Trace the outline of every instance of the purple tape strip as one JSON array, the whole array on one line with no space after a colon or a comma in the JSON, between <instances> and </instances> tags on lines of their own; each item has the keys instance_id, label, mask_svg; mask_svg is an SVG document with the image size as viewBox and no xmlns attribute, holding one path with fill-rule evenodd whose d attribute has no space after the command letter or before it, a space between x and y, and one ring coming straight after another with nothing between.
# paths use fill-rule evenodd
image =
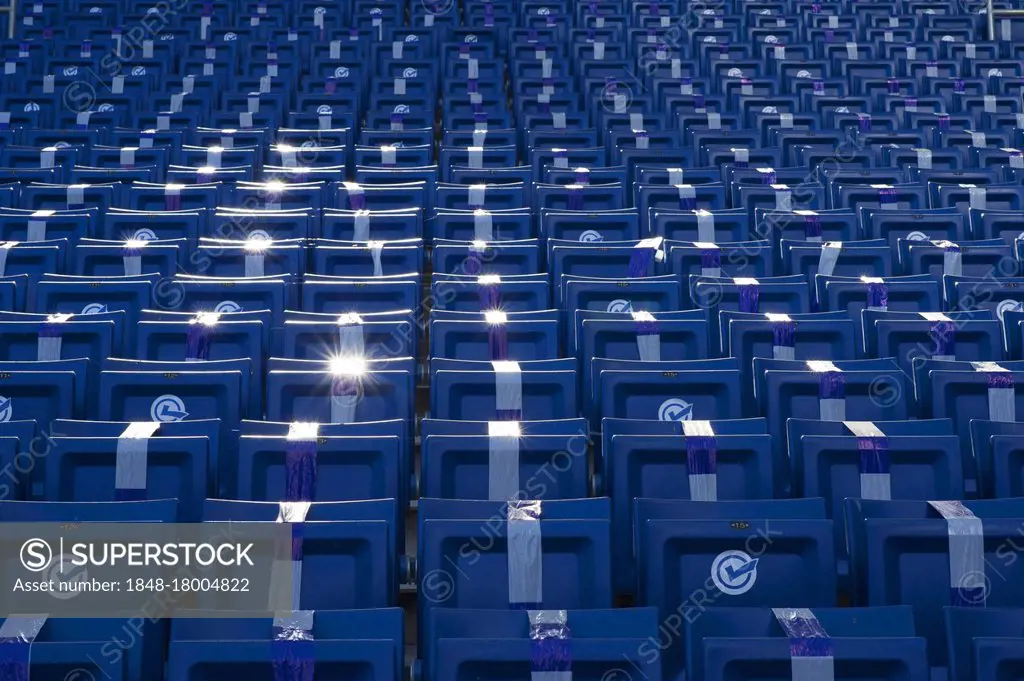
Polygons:
<instances>
[{"instance_id":1,"label":"purple tape strip","mask_svg":"<svg viewBox=\"0 0 1024 681\"><path fill-rule=\"evenodd\" d=\"M870 115L864 114L858 115L858 130L861 132L870 132L872 125L872 121Z\"/></svg>"},{"instance_id":2,"label":"purple tape strip","mask_svg":"<svg viewBox=\"0 0 1024 681\"><path fill-rule=\"evenodd\" d=\"M768 170L768 171L760 173L762 185L770 185L777 184L777 173L773 170Z\"/></svg>"},{"instance_id":3,"label":"purple tape strip","mask_svg":"<svg viewBox=\"0 0 1024 681\"><path fill-rule=\"evenodd\" d=\"M287 627L275 626L272 643L273 671L275 681L313 681L314 677L315 643L310 631L296 627ZM301 528L303 523L293 523L291 528Z\"/></svg>"},{"instance_id":4,"label":"purple tape strip","mask_svg":"<svg viewBox=\"0 0 1024 681\"><path fill-rule=\"evenodd\" d=\"M480 304L480 309L486 311L500 309L501 296L500 291L500 287L496 284L478 285L478 293Z\"/></svg>"},{"instance_id":5,"label":"purple tape strip","mask_svg":"<svg viewBox=\"0 0 1024 681\"><path fill-rule=\"evenodd\" d=\"M820 238L822 234L821 219L820 215L804 215L804 232L806 238L812 238L816 237Z\"/></svg>"},{"instance_id":6,"label":"purple tape strip","mask_svg":"<svg viewBox=\"0 0 1024 681\"><path fill-rule=\"evenodd\" d=\"M190 360L207 361L210 357L210 347L212 342L213 328L211 325L200 323L193 323L188 326L186 338L185 360Z\"/></svg>"},{"instance_id":7,"label":"purple tape strip","mask_svg":"<svg viewBox=\"0 0 1024 681\"><path fill-rule=\"evenodd\" d=\"M569 210L583 210L583 192L582 187L572 186L567 186L567 202Z\"/></svg>"},{"instance_id":8,"label":"purple tape strip","mask_svg":"<svg viewBox=\"0 0 1024 681\"><path fill-rule=\"evenodd\" d=\"M656 250L655 248L633 248L628 266L627 277L632 278L637 278L650 276Z\"/></svg>"},{"instance_id":9,"label":"purple tape strip","mask_svg":"<svg viewBox=\"0 0 1024 681\"><path fill-rule=\"evenodd\" d=\"M747 313L755 313L759 311L759 286L755 284L744 284L739 287L739 311Z\"/></svg>"},{"instance_id":10,"label":"purple tape strip","mask_svg":"<svg viewBox=\"0 0 1024 681\"><path fill-rule=\"evenodd\" d=\"M988 389L1015 389L1015 381L1013 373L1009 372L996 371L987 374Z\"/></svg>"},{"instance_id":11,"label":"purple tape strip","mask_svg":"<svg viewBox=\"0 0 1024 681\"><path fill-rule=\"evenodd\" d=\"M566 621L532 621L530 635L531 641L530 652L531 670L533 674L558 673L566 673L571 672L572 657L571 652L571 633Z\"/></svg>"},{"instance_id":12,"label":"purple tape strip","mask_svg":"<svg viewBox=\"0 0 1024 681\"><path fill-rule=\"evenodd\" d=\"M867 307L877 309L888 309L888 288L886 283L882 282L880 283L872 282L867 284Z\"/></svg>"},{"instance_id":13,"label":"purple tape strip","mask_svg":"<svg viewBox=\"0 0 1024 681\"><path fill-rule=\"evenodd\" d=\"M702 270L711 269L721 269L721 250L717 248L713 248L711 249L704 249L700 251L701 259L701 266Z\"/></svg>"},{"instance_id":14,"label":"purple tape strip","mask_svg":"<svg viewBox=\"0 0 1024 681\"><path fill-rule=\"evenodd\" d=\"M285 458L285 501L291 502L304 501L313 501L316 492L317 462L317 441L311 440L290 440L286 441Z\"/></svg>"},{"instance_id":15,"label":"purple tape strip","mask_svg":"<svg viewBox=\"0 0 1024 681\"><path fill-rule=\"evenodd\" d=\"M143 501L147 500L147 490L144 488L115 488L115 501ZM6 681L6 677L0 674L0 679L4 679Z\"/></svg>"},{"instance_id":16,"label":"purple tape strip","mask_svg":"<svg viewBox=\"0 0 1024 681\"><path fill-rule=\"evenodd\" d=\"M696 196L687 196L679 198L679 210L696 210L697 206Z\"/></svg>"},{"instance_id":17,"label":"purple tape strip","mask_svg":"<svg viewBox=\"0 0 1024 681\"><path fill-rule=\"evenodd\" d=\"M796 323L792 321L782 321L780 322L774 322L772 326L773 340L773 347L780 347L791 348L795 347L795 337Z\"/></svg>"},{"instance_id":18,"label":"purple tape strip","mask_svg":"<svg viewBox=\"0 0 1024 681\"><path fill-rule=\"evenodd\" d=\"M887 437L858 437L859 461L859 471L862 475L879 474L890 474L891 462Z\"/></svg>"},{"instance_id":19,"label":"purple tape strip","mask_svg":"<svg viewBox=\"0 0 1024 681\"><path fill-rule=\"evenodd\" d=\"M717 446L715 437L706 435L695 436L687 435L685 441L687 456L688 473L690 476L697 475L713 475L717 473Z\"/></svg>"},{"instance_id":20,"label":"purple tape strip","mask_svg":"<svg viewBox=\"0 0 1024 681\"><path fill-rule=\"evenodd\" d=\"M819 400L826 400L830 399L841 400L845 399L845 377L842 372L836 371L827 371L821 373L819 377Z\"/></svg>"},{"instance_id":21,"label":"purple tape strip","mask_svg":"<svg viewBox=\"0 0 1024 681\"><path fill-rule=\"evenodd\" d=\"M165 195L165 210L174 211L181 210L181 197L179 193L174 195Z\"/></svg>"},{"instance_id":22,"label":"purple tape strip","mask_svg":"<svg viewBox=\"0 0 1024 681\"><path fill-rule=\"evenodd\" d=\"M499 361L508 359L508 340L507 325L500 323L488 324L488 342L491 361Z\"/></svg>"},{"instance_id":23,"label":"purple tape strip","mask_svg":"<svg viewBox=\"0 0 1024 681\"><path fill-rule=\"evenodd\" d=\"M956 325L953 321L932 322L929 332L930 336L935 348L935 355L953 357L956 355Z\"/></svg>"}]
</instances>

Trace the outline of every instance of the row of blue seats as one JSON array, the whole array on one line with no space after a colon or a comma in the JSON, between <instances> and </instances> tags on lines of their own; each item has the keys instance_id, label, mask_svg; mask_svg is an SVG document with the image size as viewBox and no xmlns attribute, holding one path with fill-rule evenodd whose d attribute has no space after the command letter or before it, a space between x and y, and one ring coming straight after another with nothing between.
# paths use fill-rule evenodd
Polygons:
<instances>
[{"instance_id":1,"label":"row of blue seats","mask_svg":"<svg viewBox=\"0 0 1024 681\"><path fill-rule=\"evenodd\" d=\"M917 632L910 608L902 606L859 608L768 608L711 606L664 632L655 608L512 611L452 609L435 613L436 637L429 642L429 666L417 664L414 679L466 679L471 668L476 678L572 671L574 677L593 681L611 672L632 679L631 671L649 678L664 678L659 646L680 646L692 652L685 677L694 681L724 681L735 666L755 666L784 678L792 667L821 668L841 678L869 664L873 679L929 680L926 642ZM7 633L21 633L22 645L31 646L34 671L106 671L112 681L131 680L159 669L165 649L172 662L166 678L170 681L187 681L202 673L231 673L236 665L283 665L290 659L296 669L338 670L355 679L394 681L404 677L402 611L395 608L354 611L316 610L288 618L266 614L253 618L190 619L144 622L136 632L139 642L118 663L99 668L87 651L117 637L126 623L113 619L6 618L1 626ZM1019 664L1024 655L1023 612L1013 608L945 608L941 612L946 634L938 643L950 651L949 681L995 681L1001 668ZM223 643L225 631L233 638L229 653Z\"/></svg>"},{"instance_id":2,"label":"row of blue seats","mask_svg":"<svg viewBox=\"0 0 1024 681\"><path fill-rule=\"evenodd\" d=\"M846 504L855 605L868 608L904 607L890 610L834 611L836 595L831 525L820 500L716 503L638 499L635 505L636 548L642 572L638 581L637 605L655 608L662 623L674 620L676 633L687 623L687 637L662 632L653 661L639 646L632 658L663 678L719 678L716 637L780 635L769 616L745 610L746 623L738 626L716 608L809 608L825 631L842 633L844 620L868 637L883 621L903 639L898 646L873 641L857 653L835 641L836 665L854 659L894 663L899 671L873 668L870 678L929 678L929 668L948 668L951 678L983 678L970 674L971 660L983 661L979 651L969 652L970 633L1015 632L1014 615L998 609L1015 607L1022 586L1001 550L1016 535L1021 500L954 502L848 500ZM465 609L507 610L510 604L530 611L598 609L611 607L608 501L603 499L532 502L449 501L422 500L419 524L419 634L423 678L434 678L451 661L439 641L452 634ZM371 505L313 503L308 514L303 543L341 545L338 536L374 537ZM113 512L142 517L157 515L168 503L94 504L86 513L78 504L4 502L1 514L8 520L100 517ZM319 601L331 609L355 596L362 605L374 599L365 581L357 586L353 572L341 569L329 580L303 580L303 599ZM269 520L279 504L207 501L206 519ZM747 660L785 660L785 646L749 649L749 640L734 653ZM971 523L978 541L955 543L948 528L957 521ZM341 567L344 556L319 552L310 572ZM1005 651L1013 660L1021 646L1012 644ZM145 664L141 652L126 664ZM495 613L494 626L512 616ZM495 661L477 651L478 664ZM623 646L615 646L614 659L621 660ZM615 629L621 636L629 627L623 623ZM964 571L977 563L981 573ZM513 549L533 539L529 549Z\"/></svg>"}]
</instances>

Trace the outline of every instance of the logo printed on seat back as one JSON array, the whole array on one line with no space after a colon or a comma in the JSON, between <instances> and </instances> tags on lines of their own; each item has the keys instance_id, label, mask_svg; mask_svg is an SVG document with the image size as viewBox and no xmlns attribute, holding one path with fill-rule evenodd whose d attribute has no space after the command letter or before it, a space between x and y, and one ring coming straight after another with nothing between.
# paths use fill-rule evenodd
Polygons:
<instances>
[{"instance_id":1,"label":"logo printed on seat back","mask_svg":"<svg viewBox=\"0 0 1024 681\"><path fill-rule=\"evenodd\" d=\"M746 593L754 586L757 578L757 570L758 558L751 558L745 551L735 550L721 552L712 562L711 571L711 578L716 587L724 594L734 596Z\"/></svg>"},{"instance_id":2,"label":"logo printed on seat back","mask_svg":"<svg viewBox=\"0 0 1024 681\"><path fill-rule=\"evenodd\" d=\"M598 232L594 230L587 230L581 233L578 240L581 242L600 242L604 240L602 235Z\"/></svg>"},{"instance_id":3,"label":"logo printed on seat back","mask_svg":"<svg viewBox=\"0 0 1024 681\"><path fill-rule=\"evenodd\" d=\"M166 394L156 398L151 405L150 412L151 420L158 422L174 422L184 420L188 415L183 401L180 397L170 394Z\"/></svg>"},{"instance_id":4,"label":"logo printed on seat back","mask_svg":"<svg viewBox=\"0 0 1024 681\"><path fill-rule=\"evenodd\" d=\"M148 228L141 228L133 232L132 239L136 241L153 241L157 240L157 236L154 231Z\"/></svg>"},{"instance_id":5,"label":"logo printed on seat back","mask_svg":"<svg viewBox=\"0 0 1024 681\"><path fill-rule=\"evenodd\" d=\"M1004 300L998 304L996 312L999 320L1002 321L1005 313L1009 311L1018 311L1022 310L1022 303L1014 300Z\"/></svg>"},{"instance_id":6,"label":"logo printed on seat back","mask_svg":"<svg viewBox=\"0 0 1024 681\"><path fill-rule=\"evenodd\" d=\"M907 235L907 239L913 241L925 241L929 240L929 236L925 233L920 231L913 231Z\"/></svg>"},{"instance_id":7,"label":"logo printed on seat back","mask_svg":"<svg viewBox=\"0 0 1024 681\"><path fill-rule=\"evenodd\" d=\"M214 312L219 313L231 313L243 311L243 307L234 301L226 300L217 304L214 309Z\"/></svg>"},{"instance_id":8,"label":"logo printed on seat back","mask_svg":"<svg viewBox=\"0 0 1024 681\"><path fill-rule=\"evenodd\" d=\"M610 302L606 308L608 312L622 313L623 312L631 312L632 309L630 301L619 299L615 299Z\"/></svg>"},{"instance_id":9,"label":"logo printed on seat back","mask_svg":"<svg viewBox=\"0 0 1024 681\"><path fill-rule=\"evenodd\" d=\"M661 421L674 421L678 422L691 421L693 418L693 404L681 398L669 398L662 403L658 410L658 419Z\"/></svg>"},{"instance_id":10,"label":"logo printed on seat back","mask_svg":"<svg viewBox=\"0 0 1024 681\"><path fill-rule=\"evenodd\" d=\"M85 315L100 314L108 312L108 309L106 305L101 303L89 303L82 308L81 314Z\"/></svg>"},{"instance_id":11,"label":"logo printed on seat back","mask_svg":"<svg viewBox=\"0 0 1024 681\"><path fill-rule=\"evenodd\" d=\"M0 395L0 421L5 423L11 421L13 413L13 399Z\"/></svg>"}]
</instances>

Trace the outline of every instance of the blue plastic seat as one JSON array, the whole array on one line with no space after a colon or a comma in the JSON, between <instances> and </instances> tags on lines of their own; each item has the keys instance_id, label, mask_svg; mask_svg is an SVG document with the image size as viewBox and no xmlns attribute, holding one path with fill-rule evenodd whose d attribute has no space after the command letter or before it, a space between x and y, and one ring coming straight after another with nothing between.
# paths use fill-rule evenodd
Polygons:
<instances>
[{"instance_id":1,"label":"blue plastic seat","mask_svg":"<svg viewBox=\"0 0 1024 681\"><path fill-rule=\"evenodd\" d=\"M634 548L638 564L637 604L655 604L663 618L682 604L684 608L700 603L693 595L698 592L706 603L728 597L729 605L765 607L830 607L835 605L835 572L832 521L827 520L821 499L705 502L638 499L634 505ZM685 665L684 645L674 645L664 652L663 664L670 675L680 674Z\"/></svg>"}]
</instances>

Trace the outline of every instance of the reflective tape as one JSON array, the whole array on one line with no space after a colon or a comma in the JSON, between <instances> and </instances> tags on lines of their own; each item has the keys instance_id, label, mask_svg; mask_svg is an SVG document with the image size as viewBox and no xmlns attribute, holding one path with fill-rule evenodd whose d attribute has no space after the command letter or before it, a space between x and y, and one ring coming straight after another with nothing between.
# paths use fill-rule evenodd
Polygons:
<instances>
[{"instance_id":1,"label":"reflective tape","mask_svg":"<svg viewBox=\"0 0 1024 681\"><path fill-rule=\"evenodd\" d=\"M776 173L774 169L769 167L770 168L758 168L756 169L762 181L762 185L772 185L776 184Z\"/></svg>"},{"instance_id":2,"label":"reflective tape","mask_svg":"<svg viewBox=\"0 0 1024 681\"><path fill-rule=\"evenodd\" d=\"M668 177L668 184L673 185L684 184L684 172L683 168L673 167L666 169Z\"/></svg>"},{"instance_id":3,"label":"reflective tape","mask_svg":"<svg viewBox=\"0 0 1024 681\"><path fill-rule=\"evenodd\" d=\"M683 421L682 425L687 456L688 481L691 501L718 501L717 492L717 445L714 432L709 421Z\"/></svg>"},{"instance_id":4,"label":"reflective tape","mask_svg":"<svg viewBox=\"0 0 1024 681\"><path fill-rule=\"evenodd\" d=\"M810 609L804 608L773 608L773 614L789 640L792 681L835 681L834 667L833 644L829 635Z\"/></svg>"},{"instance_id":5,"label":"reflective tape","mask_svg":"<svg viewBox=\"0 0 1024 681\"><path fill-rule=\"evenodd\" d=\"M843 247L842 242L824 242L822 246L819 258L817 274L828 276L832 275Z\"/></svg>"},{"instance_id":6,"label":"reflective tape","mask_svg":"<svg viewBox=\"0 0 1024 681\"><path fill-rule=\"evenodd\" d=\"M946 522L949 548L950 605L960 607L984 607L987 597L984 549L984 530L982 521L960 501L928 501L929 505L937 511Z\"/></svg>"},{"instance_id":7,"label":"reflective tape","mask_svg":"<svg viewBox=\"0 0 1024 681\"><path fill-rule=\"evenodd\" d=\"M474 239L486 242L494 241L493 232L492 217L490 212L479 208L474 210L473 216L474 224Z\"/></svg>"},{"instance_id":8,"label":"reflective tape","mask_svg":"<svg viewBox=\"0 0 1024 681\"><path fill-rule=\"evenodd\" d=\"M997 113L998 109L996 96L990 95L984 95L983 98L983 111L986 113Z\"/></svg>"},{"instance_id":9,"label":"reflective tape","mask_svg":"<svg viewBox=\"0 0 1024 681\"><path fill-rule=\"evenodd\" d=\"M779 314L767 313L766 317L772 324L772 350L774 359L795 360L795 339L796 323L786 314Z\"/></svg>"},{"instance_id":10,"label":"reflective tape","mask_svg":"<svg viewBox=\"0 0 1024 681\"><path fill-rule=\"evenodd\" d=\"M128 424L124 431L119 435L116 450L115 477L115 498L119 501L134 501L146 499L148 456L148 440L156 434L160 427L159 422L133 422Z\"/></svg>"},{"instance_id":11,"label":"reflective tape","mask_svg":"<svg viewBox=\"0 0 1024 681\"><path fill-rule=\"evenodd\" d=\"M636 325L637 342L639 359L643 361L661 361L661 350L660 335L657 320L649 311L630 311L631 316Z\"/></svg>"},{"instance_id":12,"label":"reflective tape","mask_svg":"<svg viewBox=\"0 0 1024 681\"><path fill-rule=\"evenodd\" d=\"M3 242L0 242L0 277L6 276L6 265L9 253L19 242L11 241L7 241Z\"/></svg>"},{"instance_id":13,"label":"reflective tape","mask_svg":"<svg viewBox=\"0 0 1024 681\"><path fill-rule=\"evenodd\" d=\"M845 378L842 372L830 361L807 361L808 370L819 374L819 401L820 421L845 421L846 410L845 395Z\"/></svg>"},{"instance_id":14,"label":"reflective tape","mask_svg":"<svg viewBox=\"0 0 1024 681\"><path fill-rule=\"evenodd\" d=\"M971 209L984 210L987 208L987 191L985 187L970 186L966 185L960 185L969 190L969 206Z\"/></svg>"},{"instance_id":15,"label":"reflective tape","mask_svg":"<svg viewBox=\"0 0 1024 681\"><path fill-rule=\"evenodd\" d=\"M488 423L488 499L494 501L507 501L518 498L520 490L520 429L518 421L493 421Z\"/></svg>"},{"instance_id":16,"label":"reflective tape","mask_svg":"<svg viewBox=\"0 0 1024 681\"><path fill-rule=\"evenodd\" d=\"M572 677L571 633L567 621L567 612L563 610L527 610L530 626L530 641L531 681L571 681Z\"/></svg>"},{"instance_id":17,"label":"reflective tape","mask_svg":"<svg viewBox=\"0 0 1024 681\"><path fill-rule=\"evenodd\" d=\"M380 147L380 162L383 167L394 167L397 163L397 149L393 146L386 145Z\"/></svg>"},{"instance_id":18,"label":"reflective tape","mask_svg":"<svg viewBox=\"0 0 1024 681\"><path fill-rule=\"evenodd\" d=\"M680 210L696 210L696 190L692 185L684 184L675 185L678 195Z\"/></svg>"},{"instance_id":19,"label":"reflective tape","mask_svg":"<svg viewBox=\"0 0 1024 681\"><path fill-rule=\"evenodd\" d=\"M263 250L255 252L248 252L245 254L244 277L261 277L265 275L265 254Z\"/></svg>"},{"instance_id":20,"label":"reflective tape","mask_svg":"<svg viewBox=\"0 0 1024 681\"><path fill-rule=\"evenodd\" d=\"M507 507L507 548L509 604L512 608L531 610L539 609L543 602L543 574L541 517L542 511L542 501L509 500Z\"/></svg>"},{"instance_id":21,"label":"reflective tape","mask_svg":"<svg viewBox=\"0 0 1024 681\"><path fill-rule=\"evenodd\" d=\"M775 210L780 211L788 212L792 211L792 191L787 185L781 184L770 185L775 192Z\"/></svg>"},{"instance_id":22,"label":"reflective tape","mask_svg":"<svg viewBox=\"0 0 1024 681\"><path fill-rule=\"evenodd\" d=\"M52 169L55 165L55 156L57 151L58 151L56 147L46 147L40 150L40 163L39 167L45 169Z\"/></svg>"},{"instance_id":23,"label":"reflective tape","mask_svg":"<svg viewBox=\"0 0 1024 681\"><path fill-rule=\"evenodd\" d=\"M365 357L365 334L362 318L356 313L346 313L339 316L336 322L338 329L338 357Z\"/></svg>"},{"instance_id":24,"label":"reflective tape","mask_svg":"<svg viewBox=\"0 0 1024 681\"><path fill-rule=\"evenodd\" d=\"M697 209L695 212L697 220L698 237L698 241L708 243L715 243L715 221L714 214L704 209Z\"/></svg>"},{"instance_id":25,"label":"reflective tape","mask_svg":"<svg viewBox=\"0 0 1024 681\"><path fill-rule=\"evenodd\" d=\"M129 168L134 167L136 162L135 158L138 147L125 147L120 149L119 154L119 159L121 167Z\"/></svg>"},{"instance_id":26,"label":"reflective tape","mask_svg":"<svg viewBox=\"0 0 1024 681\"><path fill-rule=\"evenodd\" d=\"M930 170L933 168L932 161L932 151L929 149L923 149L919 148L915 150L917 158L917 164L919 169Z\"/></svg>"},{"instance_id":27,"label":"reflective tape","mask_svg":"<svg viewBox=\"0 0 1024 681\"><path fill-rule=\"evenodd\" d=\"M995 362L972 362L972 368L977 372L986 373L988 382L988 420L1002 422L1016 422L1015 378L1013 373Z\"/></svg>"},{"instance_id":28,"label":"reflective tape","mask_svg":"<svg viewBox=\"0 0 1024 681\"><path fill-rule=\"evenodd\" d=\"M706 115L708 128L712 130L721 130L721 113L709 112Z\"/></svg>"},{"instance_id":29,"label":"reflective tape","mask_svg":"<svg viewBox=\"0 0 1024 681\"><path fill-rule=\"evenodd\" d=\"M358 242L366 242L370 240L370 218L371 212L365 208L356 210L353 219L353 239Z\"/></svg>"},{"instance_id":30,"label":"reflective tape","mask_svg":"<svg viewBox=\"0 0 1024 681\"><path fill-rule=\"evenodd\" d=\"M382 251L386 242L380 241L370 241L366 244L371 257L373 265L373 277L379 277L383 276L382 263Z\"/></svg>"},{"instance_id":31,"label":"reflective tape","mask_svg":"<svg viewBox=\"0 0 1024 681\"><path fill-rule=\"evenodd\" d=\"M851 60L858 60L858 46L856 42L847 42L846 45L847 58Z\"/></svg>"},{"instance_id":32,"label":"reflective tape","mask_svg":"<svg viewBox=\"0 0 1024 681\"><path fill-rule=\"evenodd\" d=\"M495 377L495 392L496 420L507 421L521 421L523 400L522 391L522 377L521 368L518 362L504 360L491 362Z\"/></svg>"},{"instance_id":33,"label":"reflective tape","mask_svg":"<svg viewBox=\"0 0 1024 681\"><path fill-rule=\"evenodd\" d=\"M483 168L483 147L467 147L468 161L468 167L474 169L479 169Z\"/></svg>"},{"instance_id":34,"label":"reflective tape","mask_svg":"<svg viewBox=\"0 0 1024 681\"><path fill-rule=\"evenodd\" d=\"M86 184L73 184L66 187L66 202L68 210L83 208L85 204L85 200L84 195L85 191L90 186Z\"/></svg>"},{"instance_id":35,"label":"reflective tape","mask_svg":"<svg viewBox=\"0 0 1024 681\"><path fill-rule=\"evenodd\" d=\"M71 319L71 314L51 314L40 326L37 342L37 356L36 361L59 361L62 357L62 348L61 325Z\"/></svg>"},{"instance_id":36,"label":"reflective tape","mask_svg":"<svg viewBox=\"0 0 1024 681\"><path fill-rule=\"evenodd\" d=\"M556 148L552 150L554 152L553 161L553 167L561 169L566 169L569 167L567 151L563 149Z\"/></svg>"},{"instance_id":37,"label":"reflective tape","mask_svg":"<svg viewBox=\"0 0 1024 681\"><path fill-rule=\"evenodd\" d=\"M149 243L146 241L135 241L133 242L127 242L122 248L122 260L125 276L137 276L142 274L142 258L141 251Z\"/></svg>"},{"instance_id":38,"label":"reflective tape","mask_svg":"<svg viewBox=\"0 0 1024 681\"><path fill-rule=\"evenodd\" d=\"M954 243L947 241L935 243L935 245L943 248L943 275L959 276L962 275L962 250L960 246Z\"/></svg>"},{"instance_id":39,"label":"reflective tape","mask_svg":"<svg viewBox=\"0 0 1024 681\"><path fill-rule=\"evenodd\" d=\"M983 132L967 131L971 137L972 143L971 141L972 146L979 147L983 147L987 146L987 138L986 133Z\"/></svg>"}]
</instances>

